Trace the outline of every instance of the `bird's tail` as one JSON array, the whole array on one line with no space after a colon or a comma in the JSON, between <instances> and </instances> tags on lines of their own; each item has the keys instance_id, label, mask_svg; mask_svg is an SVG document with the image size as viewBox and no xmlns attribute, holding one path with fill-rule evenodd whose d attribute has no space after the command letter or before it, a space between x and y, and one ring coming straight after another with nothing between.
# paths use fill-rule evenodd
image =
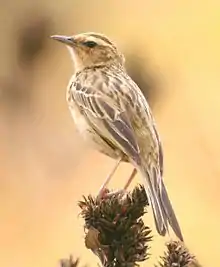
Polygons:
<instances>
[{"instance_id":1,"label":"bird's tail","mask_svg":"<svg viewBox=\"0 0 220 267\"><path fill-rule=\"evenodd\" d=\"M156 228L159 234L163 236L168 232L168 224L169 224L178 238L183 242L183 238L179 224L173 209L170 201L163 181L161 176L160 171L153 167L149 172L149 168L141 168L141 172L143 176L145 189L151 206L152 207Z\"/></svg>"}]
</instances>

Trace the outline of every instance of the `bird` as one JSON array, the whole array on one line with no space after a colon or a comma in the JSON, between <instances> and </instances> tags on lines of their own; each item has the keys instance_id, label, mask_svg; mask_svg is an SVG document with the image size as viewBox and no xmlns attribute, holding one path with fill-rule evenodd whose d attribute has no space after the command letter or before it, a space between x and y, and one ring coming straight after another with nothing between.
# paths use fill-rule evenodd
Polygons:
<instances>
[{"instance_id":1,"label":"bird","mask_svg":"<svg viewBox=\"0 0 220 267\"><path fill-rule=\"evenodd\" d=\"M67 87L66 98L68 106L76 127L82 137L93 148L115 160L115 166L108 176L100 189L100 193L102 194L121 162L130 162L133 166L133 170L124 188L125 190L133 179L137 172L141 174L144 186L152 211L157 232L162 236L169 234L169 226L171 227L179 240L183 241L183 237L180 226L168 195L163 179L163 151L161 142L153 115L149 105L141 90L128 74L125 65L125 58L114 42L104 34L93 32L86 32L68 36L64 35L52 35L51 38L66 45L70 53L71 58L74 65L74 73L71 78Z\"/></svg>"}]
</instances>

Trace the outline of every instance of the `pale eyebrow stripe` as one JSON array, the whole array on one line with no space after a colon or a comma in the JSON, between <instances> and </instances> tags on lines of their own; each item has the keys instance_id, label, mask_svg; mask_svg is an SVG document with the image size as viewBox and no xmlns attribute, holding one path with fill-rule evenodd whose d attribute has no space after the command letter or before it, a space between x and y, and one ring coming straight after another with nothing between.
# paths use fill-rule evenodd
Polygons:
<instances>
[{"instance_id":1,"label":"pale eyebrow stripe","mask_svg":"<svg viewBox=\"0 0 220 267\"><path fill-rule=\"evenodd\" d=\"M112 45L112 43L109 39L104 36L93 34L91 34L89 35L98 39L100 39L105 42L111 45Z\"/></svg>"}]
</instances>

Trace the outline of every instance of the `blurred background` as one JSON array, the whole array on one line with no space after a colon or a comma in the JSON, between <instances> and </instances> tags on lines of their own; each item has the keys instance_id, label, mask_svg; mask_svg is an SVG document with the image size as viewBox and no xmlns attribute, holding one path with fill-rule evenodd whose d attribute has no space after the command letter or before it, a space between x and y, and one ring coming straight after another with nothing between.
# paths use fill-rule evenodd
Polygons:
<instances>
[{"instance_id":1,"label":"blurred background","mask_svg":"<svg viewBox=\"0 0 220 267\"><path fill-rule=\"evenodd\" d=\"M40 267L58 266L58 260L72 253L82 258L82 262L94 266L97 259L84 246L82 221L78 215L80 211L76 204L83 194L96 194L103 180L114 165L114 161L84 146L76 131L65 101L66 86L73 71L73 67L65 47L51 40L49 36L53 34L73 34L88 31L95 31L104 33L113 39L126 56L128 71L144 92L153 110L164 147L165 161L165 182L180 222L187 246L196 255L203 266L219 266L220 262L219 248L220 198L220 129L219 114L220 80L219 76L220 64L220 2L216 0L193 1L157 0L124 1L108 0L103 1L75 0L65 0L56 2L48 0L31 1L25 0L1 1L0 18L1 35L0 48L1 53L0 70L0 265L7 267ZM111 188L116 189L123 185L132 167L123 163L111 183ZM156 235L151 245L151 263L155 262L163 251L164 240ZM150 212L144 220L153 227L152 215ZM139 175L132 186L141 181Z\"/></svg>"}]
</instances>

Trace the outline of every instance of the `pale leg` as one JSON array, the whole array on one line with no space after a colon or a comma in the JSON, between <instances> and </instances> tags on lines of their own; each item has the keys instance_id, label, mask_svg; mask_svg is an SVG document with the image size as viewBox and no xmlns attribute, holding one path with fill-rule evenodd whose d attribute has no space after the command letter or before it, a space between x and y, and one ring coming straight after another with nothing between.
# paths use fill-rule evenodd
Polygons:
<instances>
[{"instance_id":1,"label":"pale leg","mask_svg":"<svg viewBox=\"0 0 220 267\"><path fill-rule=\"evenodd\" d=\"M132 181L137 173L137 169L135 168L134 168L131 174L124 187L123 190L126 191L130 185Z\"/></svg>"},{"instance_id":2,"label":"pale leg","mask_svg":"<svg viewBox=\"0 0 220 267\"><path fill-rule=\"evenodd\" d=\"M105 190L111 179L114 174L119 166L121 161L122 161L122 158L119 158L116 163L116 164L112 170L107 177L105 181L101 187L98 194L100 196L104 195L102 194L105 193Z\"/></svg>"},{"instance_id":3,"label":"pale leg","mask_svg":"<svg viewBox=\"0 0 220 267\"><path fill-rule=\"evenodd\" d=\"M122 194L126 192L129 186L137 173L137 172L136 168L134 168L125 185L123 189L108 193L107 195L109 196L114 195Z\"/></svg>"}]
</instances>

